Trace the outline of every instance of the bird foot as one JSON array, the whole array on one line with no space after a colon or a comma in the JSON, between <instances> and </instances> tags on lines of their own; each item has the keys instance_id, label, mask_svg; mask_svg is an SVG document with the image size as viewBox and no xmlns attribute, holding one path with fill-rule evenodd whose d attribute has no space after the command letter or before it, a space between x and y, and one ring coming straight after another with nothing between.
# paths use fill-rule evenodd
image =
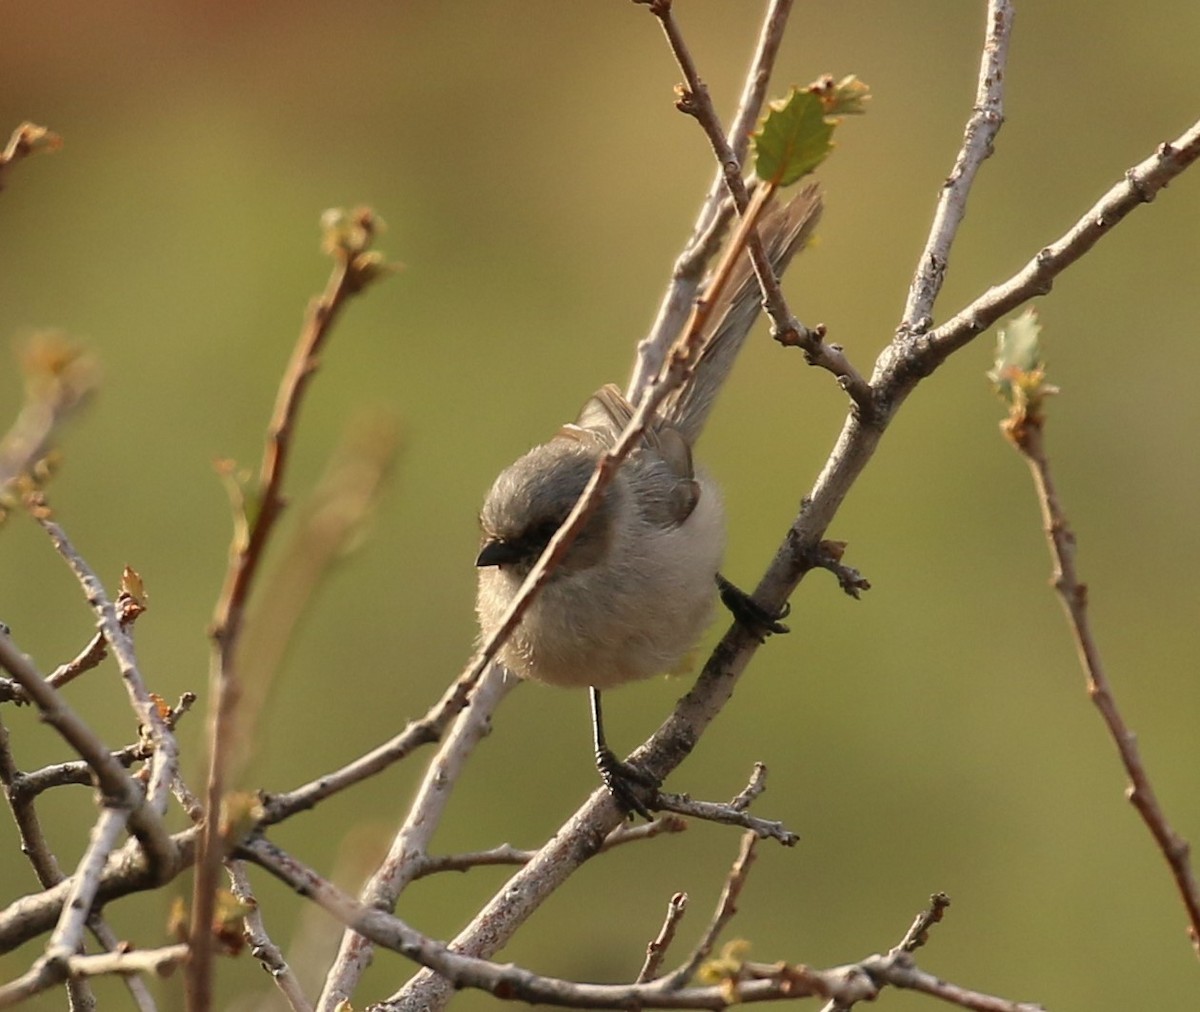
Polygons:
<instances>
[{"instance_id":1,"label":"bird foot","mask_svg":"<svg viewBox=\"0 0 1200 1012\"><path fill-rule=\"evenodd\" d=\"M780 621L790 614L790 604L786 604L779 613L773 614L756 602L751 596L718 573L716 579L721 599L736 621L762 641L770 634L786 634L791 630Z\"/></svg>"},{"instance_id":2,"label":"bird foot","mask_svg":"<svg viewBox=\"0 0 1200 1012\"><path fill-rule=\"evenodd\" d=\"M653 811L661 781L640 768L617 758L611 750L604 748L596 752L596 765L604 784L615 801L624 811L640 815L649 821L654 819Z\"/></svg>"}]
</instances>

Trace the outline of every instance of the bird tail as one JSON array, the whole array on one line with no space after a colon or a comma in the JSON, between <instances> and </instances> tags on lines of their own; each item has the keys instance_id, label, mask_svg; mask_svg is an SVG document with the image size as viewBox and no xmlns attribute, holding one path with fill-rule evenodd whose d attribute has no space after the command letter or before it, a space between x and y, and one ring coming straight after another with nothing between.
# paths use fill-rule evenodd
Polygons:
<instances>
[{"instance_id":1,"label":"bird tail","mask_svg":"<svg viewBox=\"0 0 1200 1012\"><path fill-rule=\"evenodd\" d=\"M735 266L719 302L712 308L694 373L682 388L668 398L661 411L664 423L677 429L690 445L694 445L741 348L757 317L762 305L761 291L747 253L743 252ZM818 184L808 186L784 207L766 211L757 227L776 275L781 276L793 257L808 241L820 217L823 206Z\"/></svg>"}]
</instances>

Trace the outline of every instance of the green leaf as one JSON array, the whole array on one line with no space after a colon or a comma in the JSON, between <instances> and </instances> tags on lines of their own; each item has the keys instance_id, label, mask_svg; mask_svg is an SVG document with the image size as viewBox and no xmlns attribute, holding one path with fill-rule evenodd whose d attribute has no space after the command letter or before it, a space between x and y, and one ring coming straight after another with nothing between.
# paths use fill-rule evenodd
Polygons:
<instances>
[{"instance_id":1,"label":"green leaf","mask_svg":"<svg viewBox=\"0 0 1200 1012\"><path fill-rule=\"evenodd\" d=\"M998 333L995 365L988 375L1000 397L1011 405L1017 398L1017 388L1023 385L1030 375L1040 375L1042 367L1040 340L1041 326L1037 318L1036 310L1029 308Z\"/></svg>"},{"instance_id":2,"label":"green leaf","mask_svg":"<svg viewBox=\"0 0 1200 1012\"><path fill-rule=\"evenodd\" d=\"M832 151L833 145L831 140L834 124L826 120L825 108L820 98L809 90L795 87L786 98L770 103L768 113L754 137L756 158L755 171L760 179L777 186L787 186L814 170Z\"/></svg>"},{"instance_id":3,"label":"green leaf","mask_svg":"<svg viewBox=\"0 0 1200 1012\"><path fill-rule=\"evenodd\" d=\"M1038 321L1036 310L1029 308L998 333L996 365L988 374L997 393L1010 407L1010 418L1039 423L1045 398L1059 392L1056 387L1046 382L1046 374L1040 342L1041 325Z\"/></svg>"}]
</instances>

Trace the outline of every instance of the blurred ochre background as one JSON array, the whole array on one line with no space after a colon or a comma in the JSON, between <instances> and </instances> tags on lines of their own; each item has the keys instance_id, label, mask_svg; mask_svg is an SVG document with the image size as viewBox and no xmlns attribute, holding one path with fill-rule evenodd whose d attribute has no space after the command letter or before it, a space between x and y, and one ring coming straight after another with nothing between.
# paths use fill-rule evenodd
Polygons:
<instances>
[{"instance_id":1,"label":"blurred ochre background","mask_svg":"<svg viewBox=\"0 0 1200 1012\"><path fill-rule=\"evenodd\" d=\"M45 2L0 8L0 133L29 118L63 134L63 151L16 167L0 200L0 333L6 341L50 325L86 340L104 362L103 394L64 435L65 469L49 490L61 521L112 588L126 562L145 576L152 607L136 628L143 671L164 697L206 689L207 624L224 566L230 519L213 458L256 464L265 421L307 298L325 281L316 220L327 206L369 203L391 226L379 245L406 269L353 304L337 329L302 421L289 490L298 501L357 411L384 406L402 418L404 454L369 541L330 579L278 679L245 784L286 790L382 741L436 697L471 650L475 508L496 470L565 421L600 382L623 381L713 166L699 129L671 108L676 71L652 17L630 3L257 2ZM764 846L730 935L752 940L752 957L831 965L891 946L934 889L955 901L920 961L955 982L1061 1009L1196 1008L1195 967L1167 870L1127 803L1114 751L1089 703L1054 596L1029 478L996 429L1002 411L984 380L995 336L982 336L912 397L831 531L875 587L857 604L817 573L795 595L793 633L762 650L731 704L669 786L702 797L730 797L758 759L772 772L759 809L803 834L795 851ZM1200 840L1197 570L1200 175L1191 172L1134 215L1039 302L1056 399L1048 435L1109 671L1171 818L1187 837ZM798 4L773 88L854 71L873 87L870 115L839 130L839 149L820 173L828 195L820 243L797 263L786 286L802 319L823 322L865 372L893 330L939 185L949 169L974 92L983 2ZM1200 6L1180 0L1069 3L1020 3L1008 75L1007 124L977 186L938 313L942 320L1063 232L1123 171L1200 115ZM846 405L832 380L771 343L763 331L747 352L700 448L723 486L732 520L728 576L753 584L830 449ZM632 976L674 890L693 897L681 937L690 945L737 849L736 833L701 824L682 835L623 849L583 869L503 955L544 972L600 981ZM525 686L506 703L436 842L444 850L540 843L594 786L584 695ZM36 528L18 515L0 533L0 616L44 670L73 655L92 630L81 594ZM401 812L420 771L417 764L393 770L272 834L351 888ZM720 110L728 115L756 32L760 4L690 0L677 12ZM418 883L398 913L433 936L451 936L506 876L497 868ZM627 748L656 726L685 685L665 679L610 696L610 735ZM134 735L114 671L104 667L68 693L114 746ZM75 861L92 811L82 792L46 799L42 811L64 864ZM220 964L224 1008L277 1008L266 975L248 956ZM25 769L68 757L29 710L3 714ZM165 896L114 906L116 928L141 946L164 939ZM34 887L7 819L0 821L0 897L5 904ZM258 874L270 930L290 947L299 903ZM387 995L412 967L381 953L356 1004ZM0 426L16 412L21 385L6 356L0 365ZM320 914L307 917L304 971L326 960ZM196 776L203 720L197 713L180 730ZM35 957L30 946L0 960L5 980ZM888 1009L931 1008L928 999L888 993ZM492 1006L486 996L462 995L460 1008ZM119 984L99 989L123 1008Z\"/></svg>"}]
</instances>

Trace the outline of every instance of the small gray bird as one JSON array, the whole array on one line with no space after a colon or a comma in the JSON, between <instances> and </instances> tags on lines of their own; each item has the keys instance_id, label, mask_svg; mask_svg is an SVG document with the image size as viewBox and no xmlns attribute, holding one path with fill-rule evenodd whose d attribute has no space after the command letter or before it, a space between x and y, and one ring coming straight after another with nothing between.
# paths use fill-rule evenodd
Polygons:
<instances>
[{"instance_id":1,"label":"small gray bird","mask_svg":"<svg viewBox=\"0 0 1200 1012\"><path fill-rule=\"evenodd\" d=\"M693 463L692 448L761 306L758 282L744 254L711 315L695 370L687 384L665 401L656 419L602 494L598 507L499 653L499 660L516 676L555 685L590 687L597 767L614 797L625 808L650 817L641 789L658 787L648 774L616 758L605 742L600 706L600 689L679 670L712 618L717 584L729 587L718 574L724 547L724 513L719 490L710 477ZM602 454L615 443L635 409L614 385L606 385L587 401L575 423L566 425L549 441L532 449L497 476L479 514L483 540L478 556L477 614L484 637L496 628L523 581L580 496ZM812 184L782 209L768 211L758 227L777 275L808 240L822 209L818 187Z\"/></svg>"}]
</instances>

